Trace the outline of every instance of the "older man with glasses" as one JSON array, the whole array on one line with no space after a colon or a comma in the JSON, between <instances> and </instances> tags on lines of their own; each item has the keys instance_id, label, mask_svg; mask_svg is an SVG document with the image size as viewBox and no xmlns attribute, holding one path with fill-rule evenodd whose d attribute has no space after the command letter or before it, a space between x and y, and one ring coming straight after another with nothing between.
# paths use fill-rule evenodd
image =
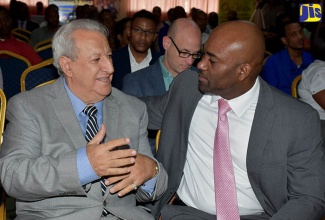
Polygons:
<instances>
[{"instance_id":1,"label":"older man with glasses","mask_svg":"<svg viewBox=\"0 0 325 220\"><path fill-rule=\"evenodd\" d=\"M183 71L193 68L192 66L195 60L201 58L201 32L197 24L192 20L185 18L179 18L172 23L167 34L163 39L163 44L165 51L164 55L152 65L130 74L128 74L124 77L122 90L126 93L137 97L156 96L164 94L168 90L171 83L176 76ZM149 131L149 139L153 148L154 144L155 132Z\"/></svg>"},{"instance_id":2,"label":"older man with glasses","mask_svg":"<svg viewBox=\"0 0 325 220\"><path fill-rule=\"evenodd\" d=\"M144 10L140 10L134 14L131 20L130 28L128 30L129 43L128 45L113 52L113 63L115 70L113 79L112 86L119 89L122 89L122 82L125 75L129 73L134 72L141 69L153 64L159 57L159 54L150 48L157 37L155 18L151 12Z\"/></svg>"}]
</instances>

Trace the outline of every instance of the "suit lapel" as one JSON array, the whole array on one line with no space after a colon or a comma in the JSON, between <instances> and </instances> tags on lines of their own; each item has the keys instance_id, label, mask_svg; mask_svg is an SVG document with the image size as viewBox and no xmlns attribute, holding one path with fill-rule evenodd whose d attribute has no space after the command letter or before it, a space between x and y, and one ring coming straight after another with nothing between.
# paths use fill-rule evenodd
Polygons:
<instances>
[{"instance_id":1,"label":"suit lapel","mask_svg":"<svg viewBox=\"0 0 325 220\"><path fill-rule=\"evenodd\" d=\"M63 84L62 77L59 77L53 85L51 93L56 97L51 101L52 108L53 108L56 115L66 133L68 134L76 149L82 146L86 146L86 139L82 138L79 137L84 135L83 134L77 118L74 111L70 100L67 94Z\"/></svg>"},{"instance_id":2,"label":"suit lapel","mask_svg":"<svg viewBox=\"0 0 325 220\"><path fill-rule=\"evenodd\" d=\"M274 106L273 96L270 88L264 81L259 78L261 84L260 91L255 113L248 145L246 164L247 164L247 170L250 182L255 193L258 199L262 206L266 210L267 214L273 211L268 210L270 206L265 204L269 204L268 200L261 191L260 188L259 175L263 153L266 146L267 140L271 132L276 115L269 110Z\"/></svg>"},{"instance_id":3,"label":"suit lapel","mask_svg":"<svg viewBox=\"0 0 325 220\"><path fill-rule=\"evenodd\" d=\"M166 90L164 82L163 75L160 65L160 61L158 60L157 59L156 63L149 67L150 68L151 68L149 80L151 85L154 85L156 91L157 91L161 94L165 92L166 92Z\"/></svg>"}]
</instances>

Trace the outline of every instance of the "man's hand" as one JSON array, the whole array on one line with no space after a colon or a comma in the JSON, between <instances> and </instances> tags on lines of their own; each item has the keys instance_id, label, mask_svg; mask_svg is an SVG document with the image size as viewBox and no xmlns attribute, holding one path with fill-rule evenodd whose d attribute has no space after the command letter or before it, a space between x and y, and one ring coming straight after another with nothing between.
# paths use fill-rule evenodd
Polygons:
<instances>
[{"instance_id":1,"label":"man's hand","mask_svg":"<svg viewBox=\"0 0 325 220\"><path fill-rule=\"evenodd\" d=\"M121 138L112 140L102 144L100 144L104 137L106 132L106 128L103 124L99 131L93 139L87 144L86 149L87 155L90 163L96 175L101 176L107 176L124 175L129 174L131 170L130 166L134 164L137 152L133 149L113 150L117 147L129 144L130 140L127 138Z\"/></svg>"},{"instance_id":2,"label":"man's hand","mask_svg":"<svg viewBox=\"0 0 325 220\"><path fill-rule=\"evenodd\" d=\"M155 176L157 172L156 168L157 164L156 161L149 157L144 155L138 154L136 157L135 163L130 167L132 171L128 174L119 176L112 176L106 179L105 184L108 185L118 182L117 184L110 189L110 193L114 193L118 192L118 196L123 196L131 191L135 190L134 185L138 187L142 185L145 182L151 179Z\"/></svg>"}]
</instances>

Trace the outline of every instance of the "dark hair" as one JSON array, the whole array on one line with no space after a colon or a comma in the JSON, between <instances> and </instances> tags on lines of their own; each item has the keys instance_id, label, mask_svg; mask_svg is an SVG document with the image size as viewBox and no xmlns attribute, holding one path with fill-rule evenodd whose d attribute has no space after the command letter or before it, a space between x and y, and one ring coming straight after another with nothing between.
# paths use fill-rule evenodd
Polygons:
<instances>
[{"instance_id":1,"label":"dark hair","mask_svg":"<svg viewBox=\"0 0 325 220\"><path fill-rule=\"evenodd\" d=\"M173 10L172 12L171 21L172 22L177 19L180 18L187 18L187 15L184 8L181 6L176 6Z\"/></svg>"},{"instance_id":2,"label":"dark hair","mask_svg":"<svg viewBox=\"0 0 325 220\"><path fill-rule=\"evenodd\" d=\"M48 16L49 12L53 9L57 11L59 11L59 10L58 6L54 4L50 4L49 6L48 4L48 8L47 6L44 13L45 16Z\"/></svg>"},{"instance_id":3,"label":"dark hair","mask_svg":"<svg viewBox=\"0 0 325 220\"><path fill-rule=\"evenodd\" d=\"M145 18L150 20L153 21L153 22L156 26L156 21L154 16L153 13L150 12L146 10L143 9L137 12L132 16L131 23L133 23L136 18Z\"/></svg>"},{"instance_id":4,"label":"dark hair","mask_svg":"<svg viewBox=\"0 0 325 220\"><path fill-rule=\"evenodd\" d=\"M314 36L313 36L311 48L311 53L314 57L316 59L320 60L325 61L325 26L321 26L319 30L317 31L316 29L316 32Z\"/></svg>"},{"instance_id":5,"label":"dark hair","mask_svg":"<svg viewBox=\"0 0 325 220\"><path fill-rule=\"evenodd\" d=\"M120 34L124 34L123 33L126 27L127 21L128 23L131 19L132 18L126 17L122 19L117 22L115 26L115 31L116 35Z\"/></svg>"},{"instance_id":6,"label":"dark hair","mask_svg":"<svg viewBox=\"0 0 325 220\"><path fill-rule=\"evenodd\" d=\"M288 25L295 23L297 23L302 26L303 25L299 22L298 17L293 14L282 13L277 17L276 22L277 33L280 38L282 37L286 37L285 28Z\"/></svg>"}]
</instances>

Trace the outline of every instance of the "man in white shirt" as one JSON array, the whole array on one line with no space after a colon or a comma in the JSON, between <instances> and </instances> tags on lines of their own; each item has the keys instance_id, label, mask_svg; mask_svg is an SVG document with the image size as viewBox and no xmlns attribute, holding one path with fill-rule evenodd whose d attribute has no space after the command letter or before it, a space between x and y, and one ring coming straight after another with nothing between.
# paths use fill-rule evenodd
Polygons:
<instances>
[{"instance_id":1,"label":"man in white shirt","mask_svg":"<svg viewBox=\"0 0 325 220\"><path fill-rule=\"evenodd\" d=\"M318 113L308 105L302 103L270 86L258 76L261 70L265 48L264 37L259 28L251 22L241 21L233 21L222 24L213 30L204 46L204 54L197 66L200 70L199 74L191 71L184 72L175 78L165 96L145 98L149 115L149 129L161 129L161 133L157 158L164 166L169 176L167 193L150 207L153 214L157 219L161 213L162 219L210 219L226 220L245 219L320 219L324 213L324 171L321 167L325 166L323 142L320 133L320 124ZM228 128L220 133L229 140L223 143L221 152L219 125L223 125L227 121ZM231 169L221 171L215 164L221 164L225 160ZM223 192L227 195L222 198L218 186L223 183ZM228 112L222 114L222 103L226 103ZM217 157L228 150L229 157ZM228 177L228 182L220 180ZM233 188L226 188L233 183Z\"/></svg>"},{"instance_id":2,"label":"man in white shirt","mask_svg":"<svg viewBox=\"0 0 325 220\"><path fill-rule=\"evenodd\" d=\"M141 10L133 15L130 26L128 29L129 43L128 45L113 52L113 65L115 69L112 86L121 90L123 83L123 79L126 74L137 71L154 63L159 57L158 53L150 49L157 36L155 19L154 15L150 12L145 10Z\"/></svg>"}]
</instances>

